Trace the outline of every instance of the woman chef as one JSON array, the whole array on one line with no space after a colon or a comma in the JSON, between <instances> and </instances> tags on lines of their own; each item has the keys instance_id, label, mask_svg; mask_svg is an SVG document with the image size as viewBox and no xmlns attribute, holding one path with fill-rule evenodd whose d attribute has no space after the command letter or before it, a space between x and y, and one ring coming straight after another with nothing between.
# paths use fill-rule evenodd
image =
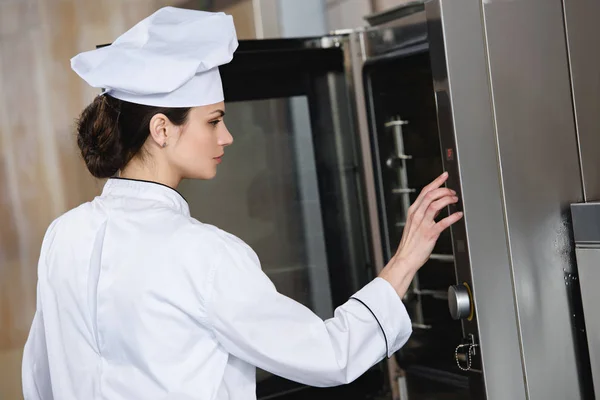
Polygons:
<instances>
[{"instance_id":1,"label":"woman chef","mask_svg":"<svg viewBox=\"0 0 600 400\"><path fill-rule=\"evenodd\" d=\"M73 57L72 68L92 86L106 89L83 112L78 122L78 144L87 167L94 176L108 179L101 195L59 217L49 226L43 241L38 269L37 310L24 352L22 373L25 400L128 400L255 399L255 367L310 386L332 386L351 382L380 360L396 352L411 335L411 323L401 299L415 273L428 258L440 233L462 216L456 213L437 223L434 219L440 210L457 201L453 191L443 188L445 174L425 188L412 206L398 251L379 275L336 310L334 318L324 321L304 306L278 293L262 270L256 254L244 242L230 234L191 218L187 203L175 189L182 179L212 179L226 148L233 140L224 123L224 101L218 66L230 62L237 43L232 17L221 14L164 7L118 38L112 45Z\"/></svg>"}]
</instances>

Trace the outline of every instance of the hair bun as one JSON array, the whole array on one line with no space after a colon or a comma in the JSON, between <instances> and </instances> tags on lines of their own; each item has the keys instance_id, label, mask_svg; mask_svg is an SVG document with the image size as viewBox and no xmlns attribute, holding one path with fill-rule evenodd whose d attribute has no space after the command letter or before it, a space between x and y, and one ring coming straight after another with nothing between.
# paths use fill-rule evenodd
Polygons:
<instances>
[{"instance_id":1,"label":"hair bun","mask_svg":"<svg viewBox=\"0 0 600 400\"><path fill-rule=\"evenodd\" d=\"M96 97L92 103L85 108L77 122L77 143L87 167L91 174L98 178L107 178L112 176L125 165L125 160L119 125L120 107L120 101L109 96L104 95Z\"/></svg>"}]
</instances>

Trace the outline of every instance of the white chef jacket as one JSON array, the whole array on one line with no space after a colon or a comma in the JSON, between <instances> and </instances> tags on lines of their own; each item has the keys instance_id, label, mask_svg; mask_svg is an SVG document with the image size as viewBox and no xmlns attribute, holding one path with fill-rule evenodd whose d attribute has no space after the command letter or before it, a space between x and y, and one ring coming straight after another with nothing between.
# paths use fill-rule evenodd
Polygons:
<instances>
[{"instance_id":1,"label":"white chef jacket","mask_svg":"<svg viewBox=\"0 0 600 400\"><path fill-rule=\"evenodd\" d=\"M333 318L324 321L303 305L280 294L262 271L256 254L240 239L213 226L202 223L190 217L188 205L177 191L156 183L112 178L108 180L101 195L61 216L51 224L44 238L38 268L37 309L24 352L22 371L25 400L130 400L255 399L255 367L304 384L321 387L349 383L386 356L390 356L406 342L412 331L409 317L398 295L387 281L377 277L336 310Z\"/></svg>"}]
</instances>

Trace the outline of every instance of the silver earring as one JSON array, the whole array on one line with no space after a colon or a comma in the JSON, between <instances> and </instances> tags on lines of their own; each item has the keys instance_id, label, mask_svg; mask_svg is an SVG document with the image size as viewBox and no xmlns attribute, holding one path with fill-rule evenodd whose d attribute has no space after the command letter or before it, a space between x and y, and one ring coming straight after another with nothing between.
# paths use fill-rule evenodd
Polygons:
<instances>
[{"instance_id":1,"label":"silver earring","mask_svg":"<svg viewBox=\"0 0 600 400\"><path fill-rule=\"evenodd\" d=\"M164 142L163 141L162 148L164 148L168 145L166 144L168 143Z\"/></svg>"}]
</instances>

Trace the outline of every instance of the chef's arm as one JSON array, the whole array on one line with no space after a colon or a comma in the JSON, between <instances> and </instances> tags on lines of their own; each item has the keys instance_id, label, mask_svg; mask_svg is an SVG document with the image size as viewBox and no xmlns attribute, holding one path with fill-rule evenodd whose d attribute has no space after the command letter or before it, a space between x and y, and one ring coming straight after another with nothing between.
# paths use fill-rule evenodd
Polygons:
<instances>
[{"instance_id":1,"label":"chef's arm","mask_svg":"<svg viewBox=\"0 0 600 400\"><path fill-rule=\"evenodd\" d=\"M405 228L398 249L378 277L336 310L333 318L323 321L304 306L278 293L260 268L258 260L252 251L238 243L224 246L216 252L223 257L212 269L207 306L208 317L218 341L232 354L264 370L298 382L314 386L330 386L351 382L384 357L390 356L406 342L411 333L411 323L401 300L417 270L427 261L441 232L462 218L462 213L454 213L436 223L436 218L441 210L458 201L457 193L447 188L441 188L448 176L445 172L424 188L409 209Z\"/></svg>"},{"instance_id":2,"label":"chef's arm","mask_svg":"<svg viewBox=\"0 0 600 400\"><path fill-rule=\"evenodd\" d=\"M237 251L233 248L222 249L222 259L214 269L207 310L210 323L217 338L224 348L233 355L268 372L306 385L322 387L345 384L353 381L375 364L398 350L408 339L411 333L411 322L402 301L390 283L378 277L354 295L344 304L336 309L334 317L324 321L303 305L279 293L257 263L243 251Z\"/></svg>"}]
</instances>

